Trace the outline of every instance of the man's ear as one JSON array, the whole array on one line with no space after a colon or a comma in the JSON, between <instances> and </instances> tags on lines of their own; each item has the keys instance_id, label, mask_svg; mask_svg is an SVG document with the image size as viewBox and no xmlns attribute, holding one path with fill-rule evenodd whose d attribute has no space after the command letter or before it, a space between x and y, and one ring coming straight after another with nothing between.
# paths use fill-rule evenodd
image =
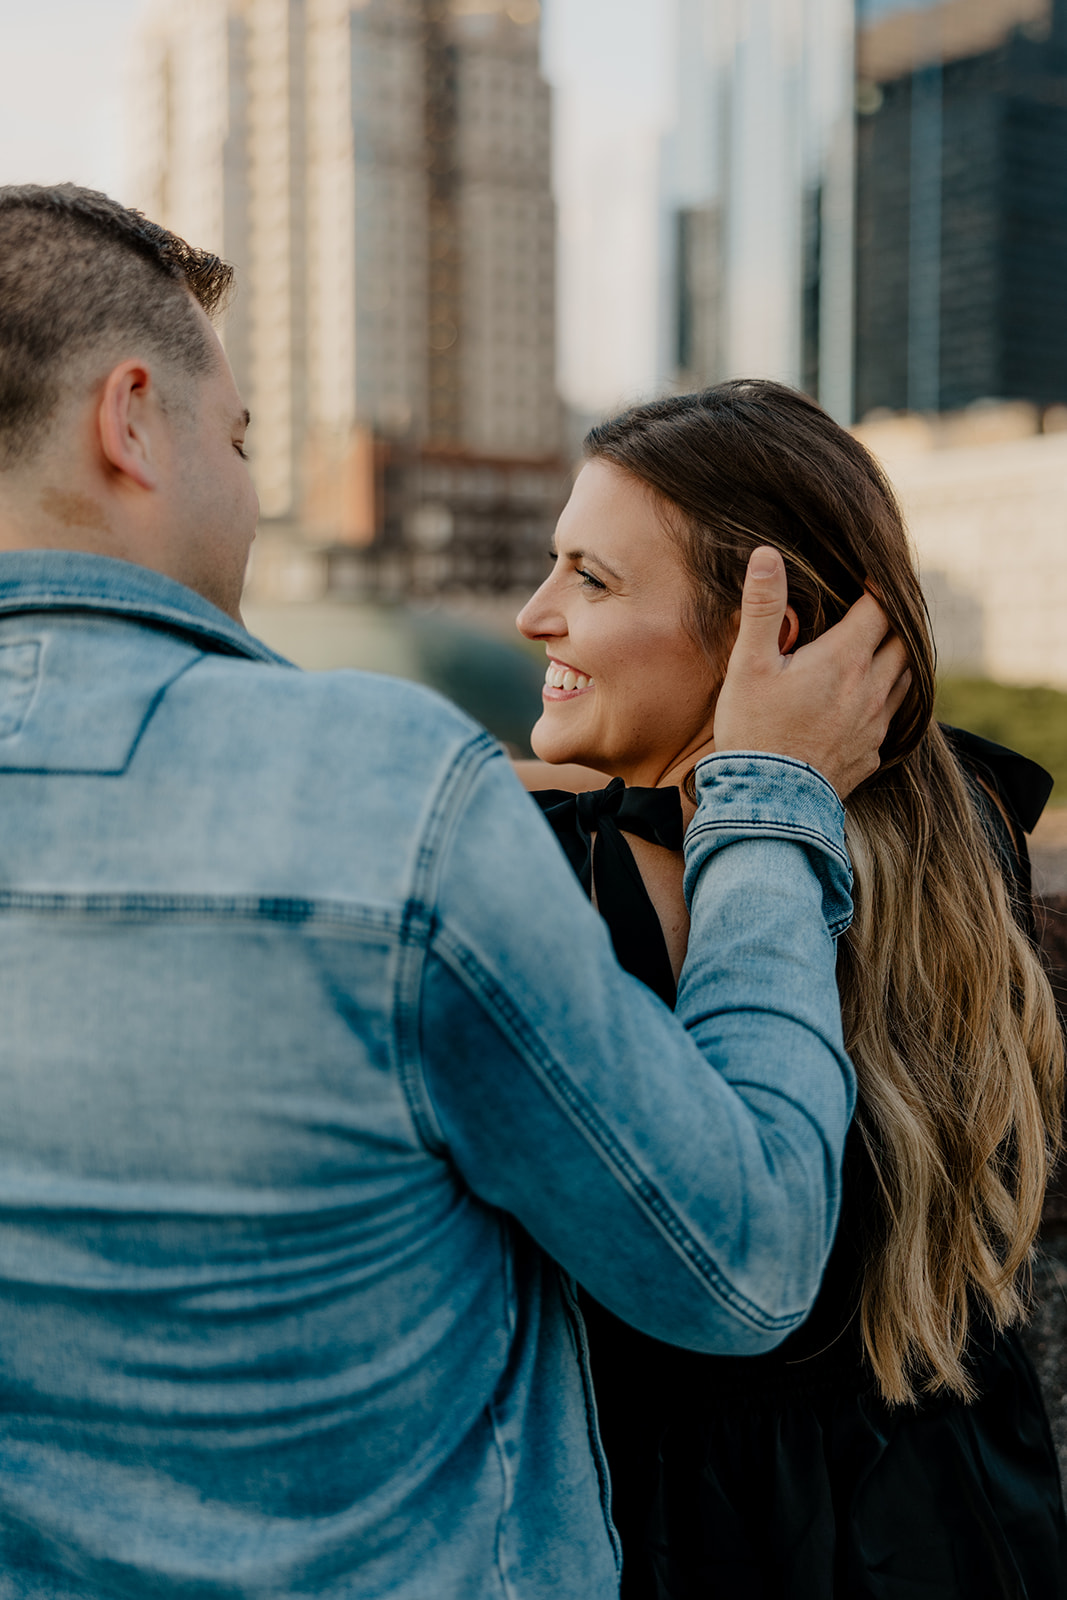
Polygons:
<instances>
[{"instance_id":1,"label":"man's ear","mask_svg":"<svg viewBox=\"0 0 1067 1600\"><path fill-rule=\"evenodd\" d=\"M107 465L115 473L131 480L143 489L152 490L159 486L159 474L157 429L161 413L151 370L142 362L129 360L114 368L105 381L98 408L97 417L100 446Z\"/></svg>"}]
</instances>

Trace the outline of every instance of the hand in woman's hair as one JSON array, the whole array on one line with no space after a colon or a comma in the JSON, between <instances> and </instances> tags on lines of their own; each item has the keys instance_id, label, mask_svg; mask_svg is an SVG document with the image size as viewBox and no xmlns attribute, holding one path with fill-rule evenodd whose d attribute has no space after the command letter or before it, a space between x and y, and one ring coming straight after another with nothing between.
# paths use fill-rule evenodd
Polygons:
<instances>
[{"instance_id":1,"label":"hand in woman's hair","mask_svg":"<svg viewBox=\"0 0 1067 1600\"><path fill-rule=\"evenodd\" d=\"M740 750L782 754L812 765L827 778L842 799L879 767L879 748L912 680L901 641L889 632L888 620L875 598L865 593L838 625L789 656L780 652L779 639L788 600L785 566L778 552L763 546L752 553L744 586L739 630L715 713L715 750Z\"/></svg>"}]
</instances>

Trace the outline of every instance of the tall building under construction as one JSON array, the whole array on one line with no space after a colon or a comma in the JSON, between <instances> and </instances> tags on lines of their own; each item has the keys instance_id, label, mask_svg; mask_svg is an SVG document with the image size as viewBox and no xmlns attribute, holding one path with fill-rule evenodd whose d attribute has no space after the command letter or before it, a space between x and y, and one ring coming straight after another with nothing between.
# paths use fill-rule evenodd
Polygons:
<instances>
[{"instance_id":1,"label":"tall building under construction","mask_svg":"<svg viewBox=\"0 0 1067 1600\"><path fill-rule=\"evenodd\" d=\"M238 292L223 329L228 352L253 415L254 469L265 519L313 545L334 588L354 580L389 593L520 586L539 576L561 489L560 410L555 387L555 217L550 185L550 98L540 70L538 0L157 0L141 35L135 203L179 233L226 256L238 269Z\"/></svg>"}]
</instances>

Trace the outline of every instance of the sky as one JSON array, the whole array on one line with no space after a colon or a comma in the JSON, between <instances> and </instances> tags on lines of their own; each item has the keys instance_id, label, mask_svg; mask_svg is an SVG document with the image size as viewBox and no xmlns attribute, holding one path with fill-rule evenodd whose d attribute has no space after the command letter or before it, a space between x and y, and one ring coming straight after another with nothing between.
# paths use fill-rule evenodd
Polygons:
<instances>
[{"instance_id":1,"label":"sky","mask_svg":"<svg viewBox=\"0 0 1067 1600\"><path fill-rule=\"evenodd\" d=\"M128 39L142 0L0 0L0 182L73 180L120 194L125 178L123 102Z\"/></svg>"},{"instance_id":2,"label":"sky","mask_svg":"<svg viewBox=\"0 0 1067 1600\"><path fill-rule=\"evenodd\" d=\"M660 134L670 118L672 0L544 0L543 50L546 75L555 88L556 144L555 181L560 214L560 383L564 398L581 411L603 411L655 387L657 375L656 287L657 179ZM125 105L130 37L145 0L0 0L0 183L73 180L123 197L127 182Z\"/></svg>"}]
</instances>

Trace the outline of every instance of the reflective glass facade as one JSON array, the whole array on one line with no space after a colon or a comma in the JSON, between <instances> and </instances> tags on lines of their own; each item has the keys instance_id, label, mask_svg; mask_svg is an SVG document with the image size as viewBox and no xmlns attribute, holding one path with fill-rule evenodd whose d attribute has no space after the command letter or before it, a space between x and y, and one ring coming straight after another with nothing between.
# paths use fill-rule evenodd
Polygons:
<instances>
[{"instance_id":1,"label":"reflective glass facade","mask_svg":"<svg viewBox=\"0 0 1067 1600\"><path fill-rule=\"evenodd\" d=\"M876 5L858 19L857 61L855 402L858 416L879 408L945 412L984 398L1023 399L1046 405L1067 400L1067 0L943 0L926 6Z\"/></svg>"}]
</instances>

